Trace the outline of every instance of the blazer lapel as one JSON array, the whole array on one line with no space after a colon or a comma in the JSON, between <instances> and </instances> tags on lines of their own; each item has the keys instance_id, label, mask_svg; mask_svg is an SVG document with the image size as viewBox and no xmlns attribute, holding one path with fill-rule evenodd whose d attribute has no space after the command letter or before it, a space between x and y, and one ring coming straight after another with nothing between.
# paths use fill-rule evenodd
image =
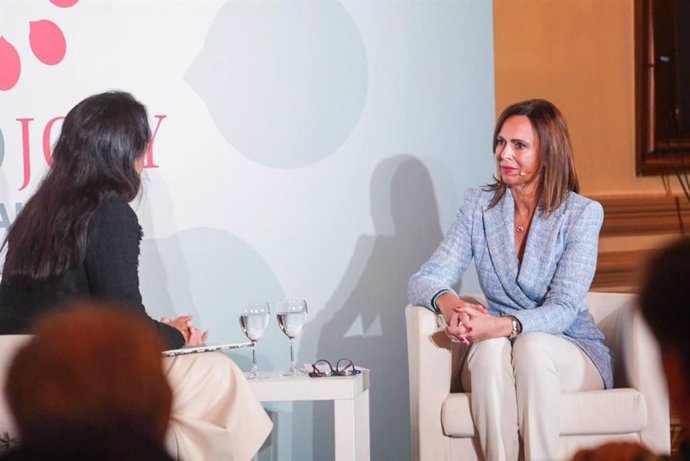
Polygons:
<instances>
[{"instance_id":1,"label":"blazer lapel","mask_svg":"<svg viewBox=\"0 0 690 461\"><path fill-rule=\"evenodd\" d=\"M523 259L522 267L520 268L515 248L514 229L514 201L509 188L502 200L493 208L484 212L484 221L487 245L495 271L506 294L518 306L528 306L534 303L520 286L518 280L526 270L525 264L528 259L527 247ZM535 219L531 226L527 244L538 244L540 238L533 234L535 230ZM537 224L537 233L542 232ZM532 262L538 265L538 260Z\"/></svg>"},{"instance_id":2,"label":"blazer lapel","mask_svg":"<svg viewBox=\"0 0 690 461\"><path fill-rule=\"evenodd\" d=\"M512 295L512 291L516 288L516 280L518 272L518 262L515 250L515 243L513 230L514 218L514 203L509 188L502 200L494 207L483 212L484 227L487 246L492 262L495 271L506 292Z\"/></svg>"},{"instance_id":3,"label":"blazer lapel","mask_svg":"<svg viewBox=\"0 0 690 461\"><path fill-rule=\"evenodd\" d=\"M537 210L531 224L530 229L525 246L521 267L519 273L517 282L523 292L523 287L533 287L542 285L539 280L544 277L545 269L541 255L544 254L544 247L549 241L549 221L541 215L541 211Z\"/></svg>"},{"instance_id":4,"label":"blazer lapel","mask_svg":"<svg viewBox=\"0 0 690 461\"><path fill-rule=\"evenodd\" d=\"M518 283L523 291L527 289L526 294L534 296L533 290L541 292L544 284L551 283L548 275L552 265L546 262L554 260L552 253L557 232L560 214L560 210L556 210L547 218L543 217L539 209L533 219L528 237L522 262L522 266L519 273Z\"/></svg>"}]
</instances>

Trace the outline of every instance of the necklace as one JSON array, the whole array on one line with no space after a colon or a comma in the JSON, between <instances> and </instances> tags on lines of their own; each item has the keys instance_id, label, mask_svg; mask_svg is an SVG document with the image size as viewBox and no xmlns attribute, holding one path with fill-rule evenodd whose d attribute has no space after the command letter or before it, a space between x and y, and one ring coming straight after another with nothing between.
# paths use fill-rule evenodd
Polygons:
<instances>
[{"instance_id":1,"label":"necklace","mask_svg":"<svg viewBox=\"0 0 690 461\"><path fill-rule=\"evenodd\" d=\"M527 217L526 222L524 225L516 223L515 227L515 231L518 233L524 233L525 231L525 227L529 226L529 224L531 220L534 213L535 212L530 212ZM518 217L520 217L516 212L515 221L518 221Z\"/></svg>"}]
</instances>

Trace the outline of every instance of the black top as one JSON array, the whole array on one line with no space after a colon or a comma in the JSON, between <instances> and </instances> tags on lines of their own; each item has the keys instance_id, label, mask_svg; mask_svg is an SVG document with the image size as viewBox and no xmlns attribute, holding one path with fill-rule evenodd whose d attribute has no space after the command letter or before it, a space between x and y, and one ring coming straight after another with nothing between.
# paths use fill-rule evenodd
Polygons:
<instances>
[{"instance_id":1,"label":"black top","mask_svg":"<svg viewBox=\"0 0 690 461\"><path fill-rule=\"evenodd\" d=\"M92 427L68 428L56 426L53 434L40 437L0 455L0 461L153 461L173 461L172 457L166 453L162 443L154 440L125 425L115 429L95 425Z\"/></svg>"},{"instance_id":2,"label":"black top","mask_svg":"<svg viewBox=\"0 0 690 461\"><path fill-rule=\"evenodd\" d=\"M90 299L116 302L128 307L149 319L157 329L169 348L178 348L184 345L184 338L177 329L151 319L146 314L139 288L138 267L139 249L142 233L136 214L124 200L119 198L106 198L94 213L89 222L87 233L88 244L84 261L60 276L46 281L25 283L4 278L0 284L0 334L25 334L38 316L51 310L60 308L71 302Z\"/></svg>"}]
</instances>

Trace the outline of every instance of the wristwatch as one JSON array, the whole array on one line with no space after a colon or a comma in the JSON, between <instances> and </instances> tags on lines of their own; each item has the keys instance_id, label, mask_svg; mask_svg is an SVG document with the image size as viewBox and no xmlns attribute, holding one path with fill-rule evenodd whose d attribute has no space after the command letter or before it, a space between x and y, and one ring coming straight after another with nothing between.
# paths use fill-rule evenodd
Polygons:
<instances>
[{"instance_id":1,"label":"wristwatch","mask_svg":"<svg viewBox=\"0 0 690 461\"><path fill-rule=\"evenodd\" d=\"M511 333L509 337L511 340L518 336L521 332L522 328L521 324L517 318L513 316L509 316L511 320L512 324L512 329Z\"/></svg>"}]
</instances>

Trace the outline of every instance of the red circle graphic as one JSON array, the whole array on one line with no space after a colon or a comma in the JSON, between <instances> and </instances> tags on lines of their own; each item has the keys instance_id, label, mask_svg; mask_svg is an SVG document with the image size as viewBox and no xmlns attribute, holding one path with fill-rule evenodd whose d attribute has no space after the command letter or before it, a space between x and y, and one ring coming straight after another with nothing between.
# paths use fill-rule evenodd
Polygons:
<instances>
[{"instance_id":1,"label":"red circle graphic","mask_svg":"<svg viewBox=\"0 0 690 461\"><path fill-rule=\"evenodd\" d=\"M54 22L47 20L41 20L30 23L30 32L29 39L31 48L35 56L43 63L49 65L54 65L60 63L64 57L66 52L66 43L65 38L60 28Z\"/></svg>"},{"instance_id":2,"label":"red circle graphic","mask_svg":"<svg viewBox=\"0 0 690 461\"><path fill-rule=\"evenodd\" d=\"M59 7L63 8L67 8L75 5L79 0L50 0L50 2Z\"/></svg>"},{"instance_id":3,"label":"red circle graphic","mask_svg":"<svg viewBox=\"0 0 690 461\"><path fill-rule=\"evenodd\" d=\"M21 70L21 65L19 55L13 45L5 40L3 37L0 37L0 63L3 63L0 67L0 90L7 91L15 86L19 78Z\"/></svg>"}]
</instances>

